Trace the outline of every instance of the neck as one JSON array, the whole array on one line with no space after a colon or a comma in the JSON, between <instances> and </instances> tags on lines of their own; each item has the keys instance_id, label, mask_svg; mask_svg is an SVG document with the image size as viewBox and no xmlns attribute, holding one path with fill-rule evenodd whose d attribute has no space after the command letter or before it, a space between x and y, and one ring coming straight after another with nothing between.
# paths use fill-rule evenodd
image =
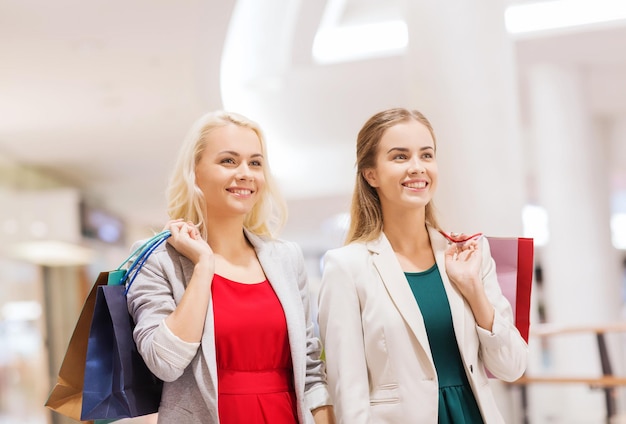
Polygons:
<instances>
[{"instance_id":1,"label":"neck","mask_svg":"<svg viewBox=\"0 0 626 424\"><path fill-rule=\"evenodd\" d=\"M389 211L383 211L383 231L396 252L403 252L407 253L418 252L425 248L430 249L430 240L425 221L425 211L423 208L418 210L394 211L390 214Z\"/></svg>"},{"instance_id":2,"label":"neck","mask_svg":"<svg viewBox=\"0 0 626 424\"><path fill-rule=\"evenodd\" d=\"M250 245L245 237L243 229L243 220L238 217L230 219L207 219L207 241L214 253L226 257L230 257L238 255L244 250L249 248Z\"/></svg>"}]
</instances>

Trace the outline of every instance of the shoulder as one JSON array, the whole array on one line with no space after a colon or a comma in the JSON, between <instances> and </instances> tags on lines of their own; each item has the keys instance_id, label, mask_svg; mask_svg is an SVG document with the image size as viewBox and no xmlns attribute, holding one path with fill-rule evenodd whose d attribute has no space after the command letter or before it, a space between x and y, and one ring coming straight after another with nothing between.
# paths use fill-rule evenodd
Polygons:
<instances>
[{"instance_id":1,"label":"shoulder","mask_svg":"<svg viewBox=\"0 0 626 424\"><path fill-rule=\"evenodd\" d=\"M280 238L274 238L272 239L267 239L267 243L274 247L276 249L281 249L293 251L302 251L299 245L297 242Z\"/></svg>"},{"instance_id":2,"label":"shoulder","mask_svg":"<svg viewBox=\"0 0 626 424\"><path fill-rule=\"evenodd\" d=\"M335 254L342 255L361 254L369 250L366 242L353 242L337 248L331 249L327 252Z\"/></svg>"},{"instance_id":3,"label":"shoulder","mask_svg":"<svg viewBox=\"0 0 626 424\"><path fill-rule=\"evenodd\" d=\"M264 236L254 235L255 241L251 240L254 246L257 250L266 249L284 253L290 252L296 254L302 253L299 244L293 241L280 238L273 238L268 236Z\"/></svg>"},{"instance_id":4,"label":"shoulder","mask_svg":"<svg viewBox=\"0 0 626 424\"><path fill-rule=\"evenodd\" d=\"M132 260L140 259L140 261L144 263L144 266L162 268L167 269L185 264L188 259L182 255L172 246L164 240L150 250L146 251L146 243L151 239L142 239L134 242L131 248L132 252L136 252L136 254Z\"/></svg>"},{"instance_id":5,"label":"shoulder","mask_svg":"<svg viewBox=\"0 0 626 424\"><path fill-rule=\"evenodd\" d=\"M344 262L347 261L349 262L363 260L370 257L371 255L366 243L362 242L353 242L341 247L328 250L324 256L324 261L330 261L335 260Z\"/></svg>"},{"instance_id":6,"label":"shoulder","mask_svg":"<svg viewBox=\"0 0 626 424\"><path fill-rule=\"evenodd\" d=\"M131 246L131 249L133 257L138 258L143 257L147 259L163 254L163 252L166 252L166 247L167 243L165 239L160 241L155 245L151 249L149 245L152 239L150 238L136 240Z\"/></svg>"},{"instance_id":7,"label":"shoulder","mask_svg":"<svg viewBox=\"0 0 626 424\"><path fill-rule=\"evenodd\" d=\"M300 262L304 262L302 250L299 245L295 242L279 238L275 238L267 236L259 235L246 231L246 236L259 256L265 258L266 261L271 261L273 260L285 262L291 262L289 259L295 260Z\"/></svg>"}]
</instances>

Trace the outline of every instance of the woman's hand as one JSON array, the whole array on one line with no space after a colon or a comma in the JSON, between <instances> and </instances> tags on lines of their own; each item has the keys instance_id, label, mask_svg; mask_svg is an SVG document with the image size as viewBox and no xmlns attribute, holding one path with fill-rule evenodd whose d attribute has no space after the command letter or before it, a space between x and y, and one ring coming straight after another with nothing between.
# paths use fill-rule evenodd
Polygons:
<instances>
[{"instance_id":1,"label":"woman's hand","mask_svg":"<svg viewBox=\"0 0 626 424\"><path fill-rule=\"evenodd\" d=\"M213 251L205 240L201 236L196 226L192 222L180 219L169 221L164 228L171 231L171 236L166 240L171 245L181 254L191 260L194 265L198 264L201 260L207 260L214 261Z\"/></svg>"},{"instance_id":2,"label":"woman's hand","mask_svg":"<svg viewBox=\"0 0 626 424\"><path fill-rule=\"evenodd\" d=\"M191 222L186 222L180 219L167 222L165 229L170 230L171 235L167 240L180 254L188 258L194 265L194 270L185 292L174 311L165 319L166 325L173 333L184 341L196 343L201 341L208 306L211 294L211 286L215 268L215 260L213 252L209 245L201 236L196 226Z\"/></svg>"},{"instance_id":3,"label":"woman's hand","mask_svg":"<svg viewBox=\"0 0 626 424\"><path fill-rule=\"evenodd\" d=\"M335 422L334 416L333 407L329 405L325 405L317 408L311 411L314 418L315 424L334 424Z\"/></svg>"},{"instance_id":4,"label":"woman's hand","mask_svg":"<svg viewBox=\"0 0 626 424\"><path fill-rule=\"evenodd\" d=\"M446 271L451 281L456 285L458 290L466 297L482 287L482 282L480 276L480 272L482 260L482 255L477 240L473 239L468 241L451 243L445 253L445 259Z\"/></svg>"},{"instance_id":5,"label":"woman's hand","mask_svg":"<svg viewBox=\"0 0 626 424\"><path fill-rule=\"evenodd\" d=\"M449 278L469 304L477 324L488 331L492 330L495 311L488 299L485 292L481 276L482 254L477 238L472 238L467 241L461 242L451 242L445 253L445 264L446 272ZM462 233L457 239L462 239L466 238Z\"/></svg>"}]
</instances>

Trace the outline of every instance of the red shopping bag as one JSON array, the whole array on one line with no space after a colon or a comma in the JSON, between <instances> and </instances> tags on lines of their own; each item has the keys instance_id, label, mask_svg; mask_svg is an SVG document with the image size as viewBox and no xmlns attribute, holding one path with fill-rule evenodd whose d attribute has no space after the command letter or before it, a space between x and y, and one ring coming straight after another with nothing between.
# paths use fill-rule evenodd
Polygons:
<instances>
[{"instance_id":1,"label":"red shopping bag","mask_svg":"<svg viewBox=\"0 0 626 424\"><path fill-rule=\"evenodd\" d=\"M496 264L496 271L501 289L504 295L510 302L515 320L515 324L523 338L528 342L530 321L530 302L532 283L534 271L534 242L532 238L502 237L487 237L490 247L492 256Z\"/></svg>"}]
</instances>

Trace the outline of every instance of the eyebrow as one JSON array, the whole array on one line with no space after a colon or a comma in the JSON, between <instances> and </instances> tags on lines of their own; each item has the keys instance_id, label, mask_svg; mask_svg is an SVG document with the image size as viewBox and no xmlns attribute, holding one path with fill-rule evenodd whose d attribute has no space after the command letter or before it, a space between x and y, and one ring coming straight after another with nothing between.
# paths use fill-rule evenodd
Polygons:
<instances>
[{"instance_id":1,"label":"eyebrow","mask_svg":"<svg viewBox=\"0 0 626 424\"><path fill-rule=\"evenodd\" d=\"M233 151L223 151L219 152L219 155L228 154L239 157L242 155L237 152ZM254 154L253 154L249 157L256 158L258 157L263 158L263 155L260 153L256 153Z\"/></svg>"},{"instance_id":2,"label":"eyebrow","mask_svg":"<svg viewBox=\"0 0 626 424\"><path fill-rule=\"evenodd\" d=\"M408 152L410 149L403 147L393 147L387 151L387 154L391 153L393 151ZM431 146L425 146L418 149L421 151L429 150L433 150L435 149Z\"/></svg>"}]
</instances>

